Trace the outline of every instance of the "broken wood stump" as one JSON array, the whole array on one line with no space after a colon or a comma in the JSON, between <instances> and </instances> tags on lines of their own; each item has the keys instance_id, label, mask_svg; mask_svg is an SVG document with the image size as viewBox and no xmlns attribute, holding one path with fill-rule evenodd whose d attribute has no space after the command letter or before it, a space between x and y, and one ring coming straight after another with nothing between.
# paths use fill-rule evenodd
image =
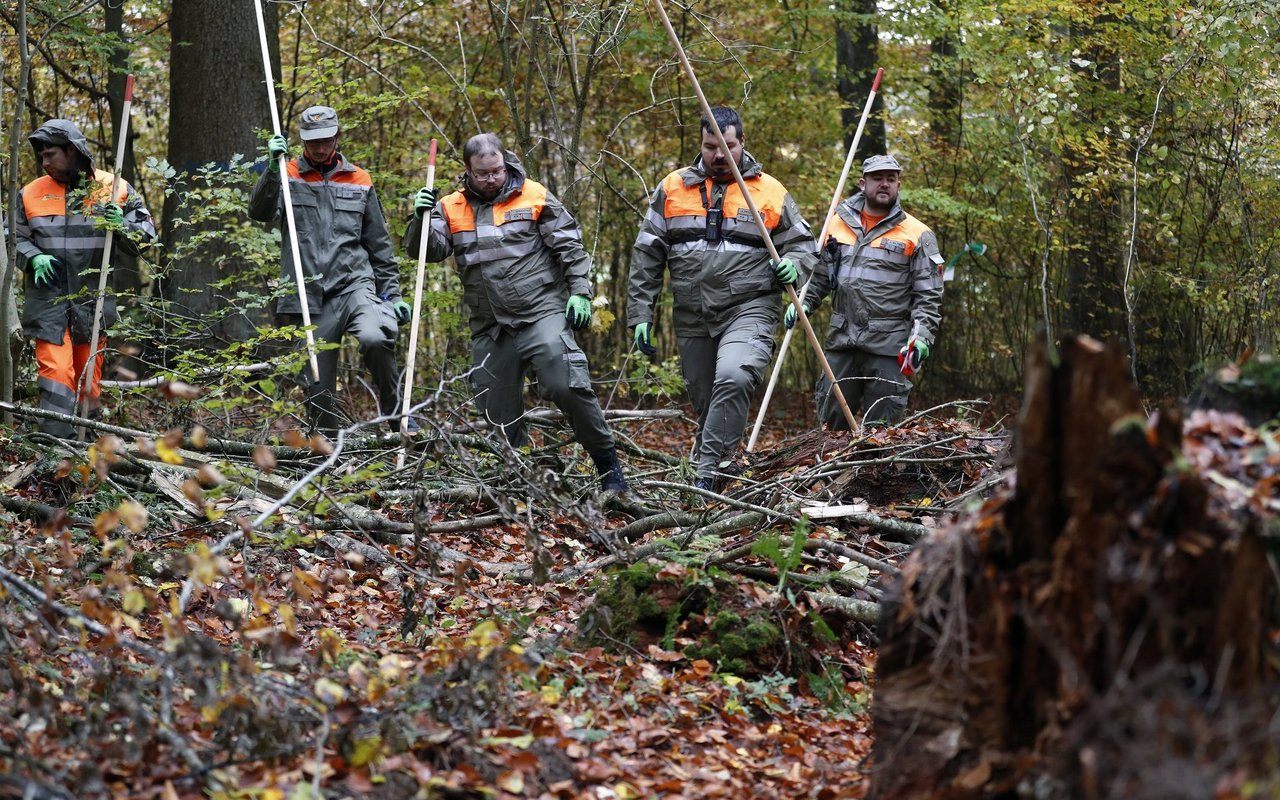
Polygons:
<instances>
[{"instance_id":1,"label":"broken wood stump","mask_svg":"<svg viewBox=\"0 0 1280 800\"><path fill-rule=\"evenodd\" d=\"M1265 526L1276 524L1265 503L1229 498L1184 457L1182 415L1172 410L1146 416L1120 350L1082 337L1065 343L1056 364L1042 342L1031 353L1017 438L1016 473L1011 485L957 525L922 542L885 593L874 697L870 798L1155 798L1223 796L1223 783L1274 770L1280 748L1268 726L1279 705L1272 638L1278 622L1276 580Z\"/></svg>"}]
</instances>

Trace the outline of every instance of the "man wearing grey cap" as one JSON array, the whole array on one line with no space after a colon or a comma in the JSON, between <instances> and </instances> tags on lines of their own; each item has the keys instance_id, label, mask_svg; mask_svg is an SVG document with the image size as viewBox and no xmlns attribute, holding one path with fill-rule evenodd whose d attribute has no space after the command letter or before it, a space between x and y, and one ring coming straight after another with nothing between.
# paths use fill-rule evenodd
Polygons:
<instances>
[{"instance_id":1,"label":"man wearing grey cap","mask_svg":"<svg viewBox=\"0 0 1280 800\"><path fill-rule=\"evenodd\" d=\"M301 113L299 134L303 142L303 155L288 162L287 169L309 309L317 341L338 344L345 332L356 335L364 363L373 377L381 415L393 415L399 406L398 373L394 352L398 325L408 321L412 309L401 297L397 264L383 211L368 172L346 160L338 150L340 128L336 110L325 106L311 106ZM338 351L336 347L318 351L319 382L307 386L307 410L312 427L330 435L346 423L339 413L336 393ZM289 150L284 136L276 135L268 142L268 165L250 197L250 217L269 223L284 215L278 163ZM295 292L281 298L277 311L281 322L300 325L301 306ZM286 229L283 233L281 285L295 285L290 234Z\"/></svg>"},{"instance_id":2,"label":"man wearing grey cap","mask_svg":"<svg viewBox=\"0 0 1280 800\"><path fill-rule=\"evenodd\" d=\"M811 314L828 294L833 294L831 321L825 343L826 356L852 411L865 408L865 423L893 423L902 417L911 385L909 378L929 355L941 318L943 260L933 231L898 205L901 167L892 155L874 155L864 160L858 192L839 205L828 226L829 235L804 303L805 314ZM817 383L818 417L834 431L848 426L824 376ZM788 306L783 321L789 329L795 322L794 306Z\"/></svg>"}]
</instances>

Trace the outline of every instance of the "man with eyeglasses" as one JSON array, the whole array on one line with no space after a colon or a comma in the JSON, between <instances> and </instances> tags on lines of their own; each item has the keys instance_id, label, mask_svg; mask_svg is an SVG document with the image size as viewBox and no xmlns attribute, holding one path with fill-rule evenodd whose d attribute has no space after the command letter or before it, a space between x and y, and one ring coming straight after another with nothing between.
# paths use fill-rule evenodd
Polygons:
<instances>
[{"instance_id":1,"label":"man with eyeglasses","mask_svg":"<svg viewBox=\"0 0 1280 800\"><path fill-rule=\"evenodd\" d=\"M476 402L489 421L500 427L513 447L528 442L523 403L524 378L531 371L536 375L539 393L556 404L567 416L576 439L593 459L605 491L626 492L627 485L618 462L614 440L593 391L586 355L577 344L573 333L590 325L592 288L588 276L592 265L575 218L545 186L528 178L518 158L493 133L481 133L464 144L462 188L439 198L433 187L423 187L414 198L415 213L404 238L408 252L417 257L424 225L428 230L426 258L435 263L453 255L463 286L463 298L470 312L473 364L471 383Z\"/></svg>"},{"instance_id":2,"label":"man with eyeglasses","mask_svg":"<svg viewBox=\"0 0 1280 800\"><path fill-rule=\"evenodd\" d=\"M724 458L731 456L741 440L752 395L771 360L779 314L777 298L783 286L795 283L816 261L816 247L811 230L785 187L744 150L745 135L740 115L729 107L711 109L731 152L723 152L707 118L701 120L701 151L690 166L671 172L655 190L633 249L627 315L636 346L647 355L654 355L654 307L668 269L673 300L673 325L689 398L699 419L695 442L696 487L709 490L717 486ZM758 225L735 180L729 159L735 161L780 258L772 263Z\"/></svg>"},{"instance_id":3,"label":"man with eyeglasses","mask_svg":"<svg viewBox=\"0 0 1280 800\"><path fill-rule=\"evenodd\" d=\"M311 106L301 113L299 136L303 141L303 155L288 162L287 169L309 309L317 343L339 343L346 332L356 336L365 366L373 376L381 417L396 414L399 405L398 372L395 356L397 325L409 321L412 308L401 297L398 267L380 203L368 172L348 161L338 149L340 129L336 110L325 106ZM337 403L338 347L318 350L319 382L306 381L306 405L312 428L331 436L347 423ZM269 139L267 168L259 179L250 199L250 217L268 223L280 219L284 213L278 169L280 157L289 154L285 136L277 135ZM276 315L283 324L301 324L301 305L295 291L280 299ZM296 285L288 230L282 233L281 286ZM396 431L398 420L387 424Z\"/></svg>"}]
</instances>

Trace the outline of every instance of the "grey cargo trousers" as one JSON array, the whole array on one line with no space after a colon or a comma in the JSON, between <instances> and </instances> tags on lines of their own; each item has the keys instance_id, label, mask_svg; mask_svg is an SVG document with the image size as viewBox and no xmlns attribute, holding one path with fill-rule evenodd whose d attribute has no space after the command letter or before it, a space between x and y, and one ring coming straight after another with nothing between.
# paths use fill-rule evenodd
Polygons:
<instances>
[{"instance_id":1,"label":"grey cargo trousers","mask_svg":"<svg viewBox=\"0 0 1280 800\"><path fill-rule=\"evenodd\" d=\"M614 441L592 388L586 354L579 347L563 314L553 313L519 329L496 327L472 338L473 369L470 381L477 405L489 422L502 427L509 442L518 447L528 442L527 427L523 419L524 410L523 391L525 377L532 370L537 380L538 393L555 404L566 416L577 440L593 457L613 450Z\"/></svg>"},{"instance_id":2,"label":"grey cargo trousers","mask_svg":"<svg viewBox=\"0 0 1280 800\"><path fill-rule=\"evenodd\" d=\"M398 370L395 358L395 349L398 327L392 306L379 300L371 286L361 285L349 292L326 299L317 315L312 316L316 343L340 343L344 334L350 333L356 337L364 364L370 373L378 396L378 414L385 415L396 413L399 403ZM337 400L337 371L339 351L336 347L317 351L319 383L312 383L309 363L304 368L302 379L306 390L306 402L309 421L314 428L330 436L349 423L340 411ZM301 314L281 314L281 322L301 325Z\"/></svg>"},{"instance_id":3,"label":"grey cargo trousers","mask_svg":"<svg viewBox=\"0 0 1280 800\"><path fill-rule=\"evenodd\" d=\"M744 433L751 398L771 360L774 346L774 330L778 322L776 313L755 312L742 314L731 322L719 337L677 337L682 372L693 407L698 416L695 455L698 478L713 479L722 458L733 455Z\"/></svg>"},{"instance_id":4,"label":"grey cargo trousers","mask_svg":"<svg viewBox=\"0 0 1280 800\"><path fill-rule=\"evenodd\" d=\"M889 424L899 421L906 408L911 382L901 374L896 357L878 355L859 349L831 349L826 351L826 356L852 414L858 415L860 406L865 409L864 424ZM831 430L848 430L848 422L830 390L830 385L825 376L819 376L815 389L819 422L827 424Z\"/></svg>"}]
</instances>

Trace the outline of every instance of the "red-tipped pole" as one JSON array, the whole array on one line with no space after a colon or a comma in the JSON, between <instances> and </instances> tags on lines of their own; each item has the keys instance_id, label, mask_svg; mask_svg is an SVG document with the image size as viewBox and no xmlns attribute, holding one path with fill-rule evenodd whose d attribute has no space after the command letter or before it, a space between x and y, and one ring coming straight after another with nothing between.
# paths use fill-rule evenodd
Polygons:
<instances>
[{"instance_id":1,"label":"red-tipped pole","mask_svg":"<svg viewBox=\"0 0 1280 800\"><path fill-rule=\"evenodd\" d=\"M97 369L98 359L104 351L98 340L100 331L115 230L107 228L90 336L90 357L86 363L85 370L78 384L84 392L81 408L81 417L88 417L92 379ZM112 203L119 202L120 178L127 141L135 75L129 74L126 79L120 125L117 131L117 145L110 194L106 201ZM83 442L86 430L82 427L77 437Z\"/></svg>"},{"instance_id":2,"label":"red-tipped pole","mask_svg":"<svg viewBox=\"0 0 1280 800\"><path fill-rule=\"evenodd\" d=\"M834 217L837 207L843 197L844 188L861 138L884 73L883 68L877 68L871 88L834 192L825 220L817 241L820 253L825 244L831 222ZM776 361L746 448L748 452L753 451L785 359L794 330L793 327L785 332ZM803 301L810 284L807 282L800 292L801 307L797 314L803 315Z\"/></svg>"},{"instance_id":3,"label":"red-tipped pole","mask_svg":"<svg viewBox=\"0 0 1280 800\"><path fill-rule=\"evenodd\" d=\"M429 216L424 216L422 223L413 301L408 353L406 358L405 381L401 401L401 416L400 429L404 445L397 457L397 466L402 468L408 447L409 423L409 412L415 372L417 346L420 330L420 319L425 273L425 267L430 221ZM434 188L437 152L437 140L432 138L429 145L426 186Z\"/></svg>"}]
</instances>

